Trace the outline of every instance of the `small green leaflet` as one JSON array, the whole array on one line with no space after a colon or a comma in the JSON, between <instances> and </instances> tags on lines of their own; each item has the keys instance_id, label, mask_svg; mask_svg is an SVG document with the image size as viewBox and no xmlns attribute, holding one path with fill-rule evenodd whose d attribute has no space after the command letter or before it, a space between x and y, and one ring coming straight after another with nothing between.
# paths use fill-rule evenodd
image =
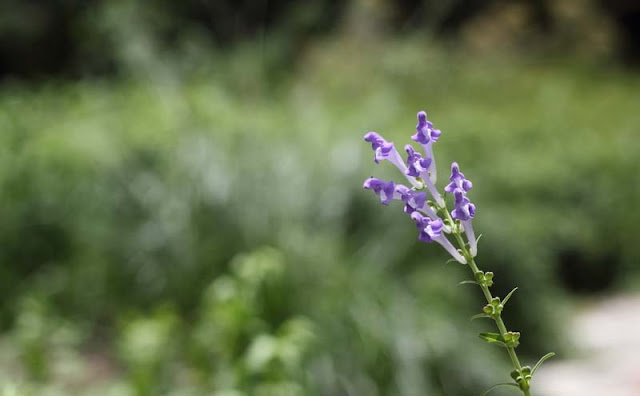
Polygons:
<instances>
[{"instance_id":1,"label":"small green leaflet","mask_svg":"<svg viewBox=\"0 0 640 396\"><path fill-rule=\"evenodd\" d=\"M536 364L533 368L531 374L532 376L541 365L543 362L552 357L556 355L555 354L554 352L550 352L543 356Z\"/></svg>"},{"instance_id":2,"label":"small green leaflet","mask_svg":"<svg viewBox=\"0 0 640 396\"><path fill-rule=\"evenodd\" d=\"M507 296L503 299L502 304L504 306L506 306L507 301L510 299L513 294L518 288L519 287L515 287L511 292L509 292Z\"/></svg>"},{"instance_id":3,"label":"small green leaflet","mask_svg":"<svg viewBox=\"0 0 640 396\"><path fill-rule=\"evenodd\" d=\"M496 333L479 333L479 337L484 340L490 343L493 343L501 346L506 347L506 345L505 341L500 334Z\"/></svg>"},{"instance_id":4,"label":"small green leaflet","mask_svg":"<svg viewBox=\"0 0 640 396\"><path fill-rule=\"evenodd\" d=\"M476 319L483 318L491 318L491 316L485 313L480 313L482 314L478 314L471 317L470 321L472 321Z\"/></svg>"},{"instance_id":5,"label":"small green leaflet","mask_svg":"<svg viewBox=\"0 0 640 396\"><path fill-rule=\"evenodd\" d=\"M481 396L485 396L491 391L501 386L512 386L517 388L519 386L513 383L501 383L493 386L486 390Z\"/></svg>"}]
</instances>

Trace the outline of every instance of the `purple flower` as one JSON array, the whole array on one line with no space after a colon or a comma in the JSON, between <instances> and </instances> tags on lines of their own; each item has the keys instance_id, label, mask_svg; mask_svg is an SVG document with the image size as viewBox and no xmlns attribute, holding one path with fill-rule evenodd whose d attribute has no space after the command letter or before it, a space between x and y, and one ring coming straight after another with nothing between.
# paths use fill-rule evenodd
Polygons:
<instances>
[{"instance_id":1,"label":"purple flower","mask_svg":"<svg viewBox=\"0 0 640 396\"><path fill-rule=\"evenodd\" d=\"M456 188L454 191L455 200L454 201L455 208L451 213L453 218L461 221L469 243L471 255L475 257L477 253L477 242L471 220L475 215L475 205L471 203L462 189Z\"/></svg>"},{"instance_id":2,"label":"purple flower","mask_svg":"<svg viewBox=\"0 0 640 396\"><path fill-rule=\"evenodd\" d=\"M463 189L457 188L454 191L454 196L455 198L454 203L455 209L451 213L453 218L461 221L465 221L470 219L475 216L475 207L466 196Z\"/></svg>"},{"instance_id":3,"label":"purple flower","mask_svg":"<svg viewBox=\"0 0 640 396\"><path fill-rule=\"evenodd\" d=\"M370 178L365 181L363 187L366 189L372 189L380 198L382 204L387 205L394 199L395 185L392 181L387 182L374 178Z\"/></svg>"},{"instance_id":4,"label":"purple flower","mask_svg":"<svg viewBox=\"0 0 640 396\"><path fill-rule=\"evenodd\" d=\"M432 144L437 141L441 134L441 131L433 128L433 124L427 120L427 115L425 111L421 111L417 114L418 122L416 126L416 134L412 135L411 139L419 143L423 146L425 157L431 160L431 161L427 170L432 182L435 183L437 179L436 166L433 154Z\"/></svg>"},{"instance_id":5,"label":"purple flower","mask_svg":"<svg viewBox=\"0 0 640 396\"><path fill-rule=\"evenodd\" d=\"M364 137L364 141L370 142L374 151L374 160L377 164L381 160L388 159L395 149L393 142L388 142L378 134L375 132L368 132Z\"/></svg>"},{"instance_id":6,"label":"purple flower","mask_svg":"<svg viewBox=\"0 0 640 396\"><path fill-rule=\"evenodd\" d=\"M374 151L374 160L377 164L381 160L387 160L396 166L414 187L420 188L421 184L417 182L415 178L407 174L407 167L394 145L393 142L388 142L378 134L375 132L368 132L364 137L365 141L370 142Z\"/></svg>"},{"instance_id":7,"label":"purple flower","mask_svg":"<svg viewBox=\"0 0 640 396\"><path fill-rule=\"evenodd\" d=\"M417 210L425 211L424 207L427 206L427 209L433 212L426 204L426 192L416 192L407 187L403 185L396 185L395 190L396 194L399 195L399 199L405 203L405 207L404 209L405 213L412 213Z\"/></svg>"},{"instance_id":8,"label":"purple flower","mask_svg":"<svg viewBox=\"0 0 640 396\"><path fill-rule=\"evenodd\" d=\"M432 158L423 158L421 154L417 153L411 145L407 144L405 147L405 151L407 152L408 156L407 160L408 168L406 174L415 177L420 177L422 172L426 172L430 166L432 162Z\"/></svg>"},{"instance_id":9,"label":"purple flower","mask_svg":"<svg viewBox=\"0 0 640 396\"><path fill-rule=\"evenodd\" d=\"M466 265L466 260L453 246L443 233L444 225L443 221L439 218L433 219L423 216L419 212L414 212L410 214L413 221L414 221L419 232L418 240L429 243L435 241L445 248L450 255L459 262Z\"/></svg>"},{"instance_id":10,"label":"purple flower","mask_svg":"<svg viewBox=\"0 0 640 396\"><path fill-rule=\"evenodd\" d=\"M441 131L433 128L433 123L427 120L427 113L424 111L420 111L417 115L418 120L418 124L416 126L416 134L412 135L411 139L423 145L425 145L433 141L433 142L437 141L441 134Z\"/></svg>"},{"instance_id":11,"label":"purple flower","mask_svg":"<svg viewBox=\"0 0 640 396\"><path fill-rule=\"evenodd\" d=\"M416 226L419 232L419 236L418 239L424 242L430 243L442 235L442 230L444 225L441 219L433 220L427 217L422 216L420 213L415 212L410 215L412 219L416 224Z\"/></svg>"},{"instance_id":12,"label":"purple flower","mask_svg":"<svg viewBox=\"0 0 640 396\"><path fill-rule=\"evenodd\" d=\"M411 145L406 145L405 150L408 155L407 161L408 165L406 172L407 175L417 177L421 177L430 193L436 201L439 206L444 207L445 203L435 186L434 182L429 173L429 169L433 164L432 158L423 158L421 154L417 153Z\"/></svg>"},{"instance_id":13,"label":"purple flower","mask_svg":"<svg viewBox=\"0 0 640 396\"><path fill-rule=\"evenodd\" d=\"M472 188L472 183L468 180L467 180L462 172L460 172L457 162L453 162L451 166L451 170L450 183L444 188L447 193L453 193L456 188L462 189L466 192Z\"/></svg>"}]
</instances>

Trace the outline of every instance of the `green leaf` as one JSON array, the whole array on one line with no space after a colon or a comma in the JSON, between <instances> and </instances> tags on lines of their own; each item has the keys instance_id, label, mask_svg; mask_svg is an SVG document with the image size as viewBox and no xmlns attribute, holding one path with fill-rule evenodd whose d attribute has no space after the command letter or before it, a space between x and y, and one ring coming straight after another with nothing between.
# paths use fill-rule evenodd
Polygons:
<instances>
[{"instance_id":1,"label":"green leaf","mask_svg":"<svg viewBox=\"0 0 640 396\"><path fill-rule=\"evenodd\" d=\"M481 396L485 396L491 391L501 386L512 386L517 388L519 386L513 383L501 383L493 386L486 390Z\"/></svg>"},{"instance_id":2,"label":"green leaf","mask_svg":"<svg viewBox=\"0 0 640 396\"><path fill-rule=\"evenodd\" d=\"M531 372L531 376L533 376L537 369L540 367L543 362L552 357L556 355L555 354L554 352L550 352L545 355L536 363Z\"/></svg>"},{"instance_id":3,"label":"green leaf","mask_svg":"<svg viewBox=\"0 0 640 396\"><path fill-rule=\"evenodd\" d=\"M519 287L515 287L512 291L508 293L506 297L503 299L502 304L504 307L509 299L510 299L513 294L518 288Z\"/></svg>"},{"instance_id":4,"label":"green leaf","mask_svg":"<svg viewBox=\"0 0 640 396\"><path fill-rule=\"evenodd\" d=\"M503 339L501 335L497 333L479 333L479 335L481 338L486 340L490 342L497 341L503 341Z\"/></svg>"},{"instance_id":5,"label":"green leaf","mask_svg":"<svg viewBox=\"0 0 640 396\"><path fill-rule=\"evenodd\" d=\"M472 321L476 319L483 318L491 318L491 316L485 313L480 313L482 314L478 314L471 317L470 321Z\"/></svg>"},{"instance_id":6,"label":"green leaf","mask_svg":"<svg viewBox=\"0 0 640 396\"><path fill-rule=\"evenodd\" d=\"M482 339L490 343L494 343L498 345L506 347L506 345L505 341L500 334L494 333L480 333L479 336Z\"/></svg>"},{"instance_id":7,"label":"green leaf","mask_svg":"<svg viewBox=\"0 0 640 396\"><path fill-rule=\"evenodd\" d=\"M461 282L457 285L470 284L474 284L478 285L478 282L471 280L466 280Z\"/></svg>"}]
</instances>

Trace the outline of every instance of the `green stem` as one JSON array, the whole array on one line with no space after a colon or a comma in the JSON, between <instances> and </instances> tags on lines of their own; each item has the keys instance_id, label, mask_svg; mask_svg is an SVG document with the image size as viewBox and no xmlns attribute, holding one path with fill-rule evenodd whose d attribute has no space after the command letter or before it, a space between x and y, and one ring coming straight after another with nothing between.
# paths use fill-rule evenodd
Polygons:
<instances>
[{"instance_id":1,"label":"green stem","mask_svg":"<svg viewBox=\"0 0 640 396\"><path fill-rule=\"evenodd\" d=\"M516 352L514 347L507 347L507 350L511 359L513 365L516 370L521 371L522 367L517 356ZM502 337L506 336L507 331L506 327L500 315L495 317L495 321ZM480 285L484 295L488 303L492 303L491 302L493 298L488 286L484 285ZM469 265L475 276L475 273L480 272L473 258L470 258ZM466 255L469 257L471 255Z\"/></svg>"},{"instance_id":2,"label":"green stem","mask_svg":"<svg viewBox=\"0 0 640 396\"><path fill-rule=\"evenodd\" d=\"M452 233L455 237L459 246L468 262L468 264L473 273L475 278L476 273L481 272L467 248L459 232L454 231ZM513 366L518 373L522 373L522 367L514 347L506 346L507 350ZM500 313L494 319L498 328L500 335L504 338L507 332L508 332ZM488 303L490 304L493 298L488 286L480 283L480 287ZM453 228L455 223L451 217L447 208L440 208L442 209ZM525 396L531 396L529 389L524 389L520 388L524 395Z\"/></svg>"}]
</instances>

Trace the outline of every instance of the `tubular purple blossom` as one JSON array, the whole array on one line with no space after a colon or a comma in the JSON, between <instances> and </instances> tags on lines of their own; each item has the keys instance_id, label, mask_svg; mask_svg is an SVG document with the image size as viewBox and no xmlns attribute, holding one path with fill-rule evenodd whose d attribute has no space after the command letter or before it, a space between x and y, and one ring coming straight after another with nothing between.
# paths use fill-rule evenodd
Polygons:
<instances>
[{"instance_id":1,"label":"tubular purple blossom","mask_svg":"<svg viewBox=\"0 0 640 396\"><path fill-rule=\"evenodd\" d=\"M410 144L405 145L405 150L408 154L407 163L408 167L407 171L407 175L415 177L420 177L422 172L427 172L432 162L432 158L423 158L421 154L417 153Z\"/></svg>"},{"instance_id":2,"label":"tubular purple blossom","mask_svg":"<svg viewBox=\"0 0 640 396\"><path fill-rule=\"evenodd\" d=\"M441 134L441 131L433 128L433 123L427 120L427 114L424 110L417 113L418 123L416 126L416 134L412 135L411 139L421 144L426 144L437 141Z\"/></svg>"},{"instance_id":3,"label":"tubular purple blossom","mask_svg":"<svg viewBox=\"0 0 640 396\"><path fill-rule=\"evenodd\" d=\"M410 214L417 210L418 210L428 215L433 220L437 219L438 217L434 210L426 203L426 192L416 192L403 185L396 185L395 192L399 194L401 199L405 204L404 212Z\"/></svg>"},{"instance_id":4,"label":"tubular purple blossom","mask_svg":"<svg viewBox=\"0 0 640 396\"><path fill-rule=\"evenodd\" d=\"M455 209L451 213L453 218L461 221L465 221L470 219L475 216L475 207L466 196L463 189L457 188L454 191L454 203Z\"/></svg>"},{"instance_id":5,"label":"tubular purple blossom","mask_svg":"<svg viewBox=\"0 0 640 396\"><path fill-rule=\"evenodd\" d=\"M427 171L433 183L435 183L437 179L436 165L433 153L432 144L437 141L441 134L441 131L433 128L433 124L427 119L427 114L425 111L421 111L417 114L418 122L416 126L416 134L412 135L411 139L419 143L423 146L425 158L430 158L431 162Z\"/></svg>"},{"instance_id":6,"label":"tubular purple blossom","mask_svg":"<svg viewBox=\"0 0 640 396\"><path fill-rule=\"evenodd\" d=\"M464 228L470 248L471 255L475 257L477 253L477 243L471 220L475 215L476 210L475 205L470 202L463 189L457 188L453 190L455 199L454 202L455 208L451 213L452 217L460 221Z\"/></svg>"},{"instance_id":7,"label":"tubular purple blossom","mask_svg":"<svg viewBox=\"0 0 640 396\"><path fill-rule=\"evenodd\" d=\"M464 228L467 238L469 245L469 249L470 253L474 258L477 254L477 240L473 229L471 220L467 220L461 222Z\"/></svg>"},{"instance_id":8,"label":"tubular purple blossom","mask_svg":"<svg viewBox=\"0 0 640 396\"><path fill-rule=\"evenodd\" d=\"M405 174L416 177L421 177L430 193L436 201L439 207L444 207L445 203L434 184L433 180L429 177L428 168L433 162L431 158L424 158L418 153L414 149L411 145L406 145L405 150L408 155L407 162L408 164L407 173Z\"/></svg>"},{"instance_id":9,"label":"tubular purple blossom","mask_svg":"<svg viewBox=\"0 0 640 396\"><path fill-rule=\"evenodd\" d=\"M466 179L464 175L460 170L457 162L453 162L451 166L451 175L449 179L450 183L446 186L445 186L444 190L449 193L453 193L456 188L462 189L466 192L472 188L472 182Z\"/></svg>"},{"instance_id":10,"label":"tubular purple blossom","mask_svg":"<svg viewBox=\"0 0 640 396\"><path fill-rule=\"evenodd\" d=\"M420 209L426 202L426 193L416 193L409 188L403 185L396 185L395 192L400 195L400 199L405 203L405 207L404 211L407 213L411 213L416 210Z\"/></svg>"},{"instance_id":11,"label":"tubular purple blossom","mask_svg":"<svg viewBox=\"0 0 640 396\"><path fill-rule=\"evenodd\" d=\"M421 183L418 183L415 177L409 176L407 173L407 167L395 147L393 142L388 142L378 134L375 132L369 132L364 135L364 140L371 143L374 154L374 160L377 164L382 160L387 160L396 166L414 187L421 187Z\"/></svg>"},{"instance_id":12,"label":"tubular purple blossom","mask_svg":"<svg viewBox=\"0 0 640 396\"><path fill-rule=\"evenodd\" d=\"M395 185L392 181L386 182L382 180L374 178L370 178L365 181L363 187L366 189L372 189L375 194L379 196L382 204L387 205L391 202L394 198L399 199L399 193L396 197L395 190Z\"/></svg>"},{"instance_id":13,"label":"tubular purple blossom","mask_svg":"<svg viewBox=\"0 0 640 396\"><path fill-rule=\"evenodd\" d=\"M410 214L413 221L414 221L419 232L418 240L429 243L435 241L445 248L450 255L457 261L463 264L467 263L466 259L458 252L445 236L443 233L444 225L443 221L439 218L433 220L427 217L422 216L419 212L414 212Z\"/></svg>"},{"instance_id":14,"label":"tubular purple blossom","mask_svg":"<svg viewBox=\"0 0 640 396\"><path fill-rule=\"evenodd\" d=\"M371 143L374 151L374 160L377 164L381 160L388 159L391 154L392 156L395 149L393 142L388 142L377 133L371 131L364 135L364 140Z\"/></svg>"}]
</instances>

